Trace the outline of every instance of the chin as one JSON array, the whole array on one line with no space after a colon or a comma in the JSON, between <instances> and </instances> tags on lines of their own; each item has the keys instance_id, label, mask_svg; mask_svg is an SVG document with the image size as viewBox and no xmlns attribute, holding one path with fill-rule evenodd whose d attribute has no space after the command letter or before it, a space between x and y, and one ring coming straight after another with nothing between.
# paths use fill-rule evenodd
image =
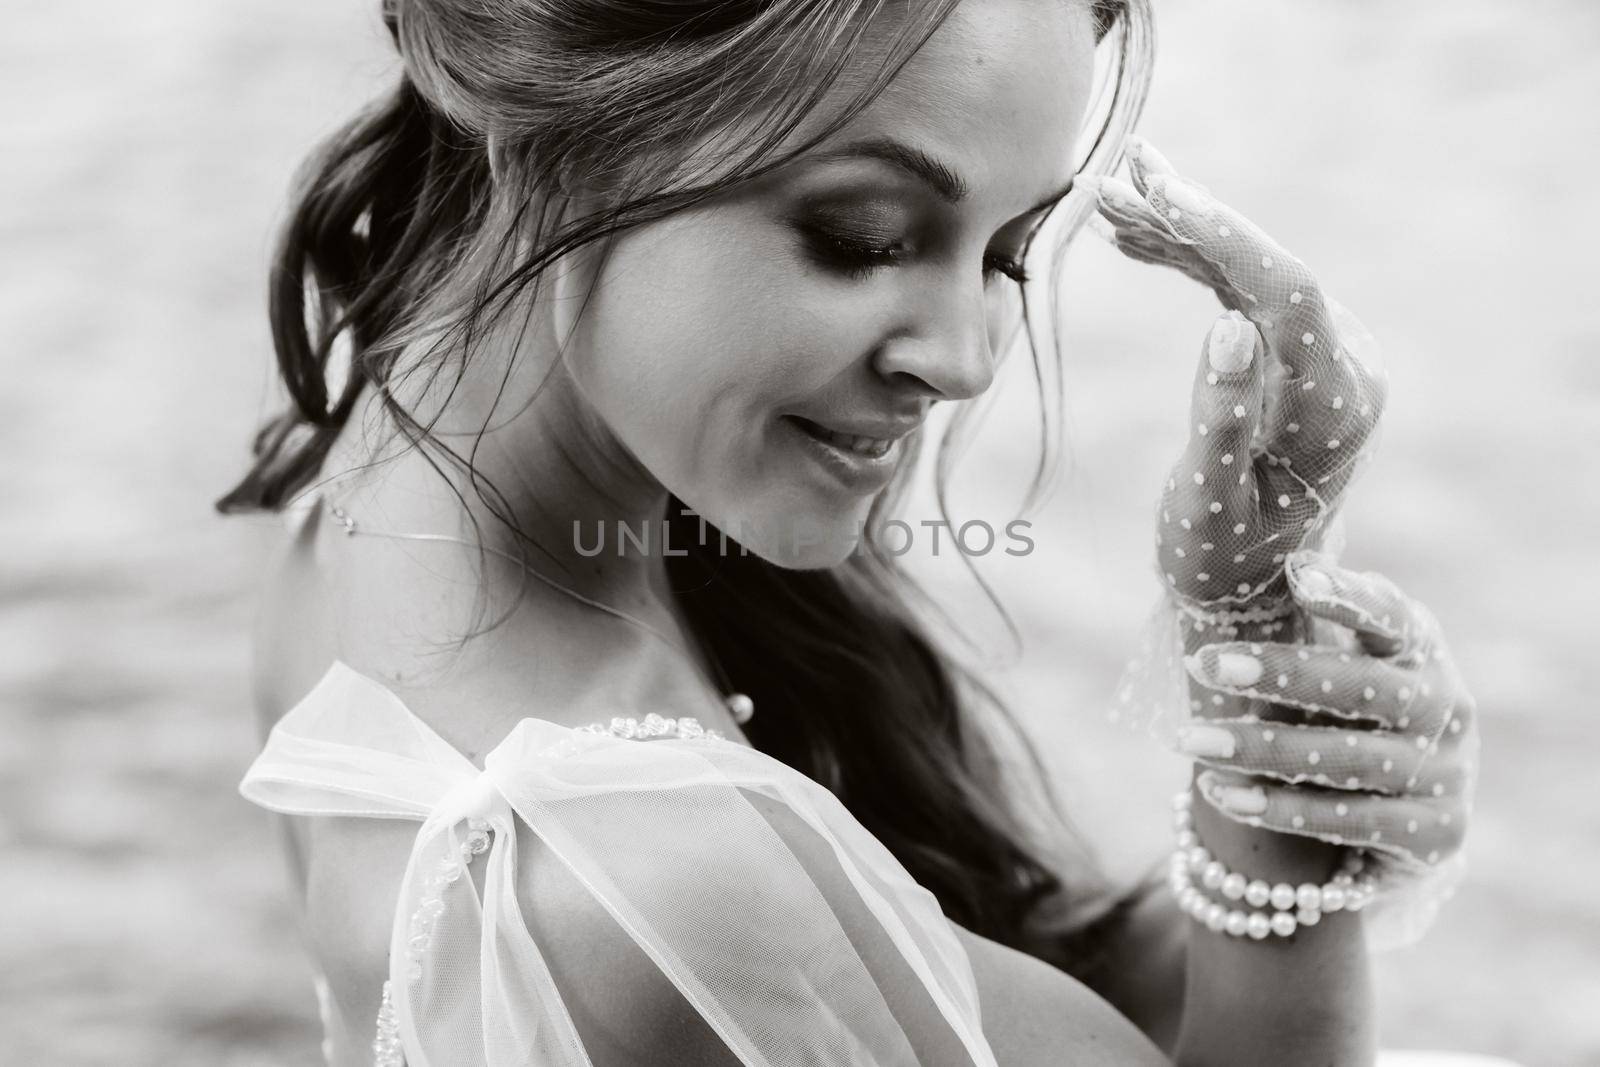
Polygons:
<instances>
[{"instance_id":1,"label":"chin","mask_svg":"<svg viewBox=\"0 0 1600 1067\"><path fill-rule=\"evenodd\" d=\"M796 511L782 510L738 517L723 529L749 552L778 567L796 570L830 569L846 561L860 544L870 501L864 501L859 508ZM729 551L738 551L730 545Z\"/></svg>"}]
</instances>

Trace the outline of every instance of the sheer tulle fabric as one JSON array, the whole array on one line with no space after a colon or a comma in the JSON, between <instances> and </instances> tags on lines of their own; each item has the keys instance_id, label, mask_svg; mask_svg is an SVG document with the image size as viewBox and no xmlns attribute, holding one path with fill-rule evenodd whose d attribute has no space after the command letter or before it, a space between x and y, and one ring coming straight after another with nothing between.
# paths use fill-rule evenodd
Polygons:
<instances>
[{"instance_id":1,"label":"sheer tulle fabric","mask_svg":"<svg viewBox=\"0 0 1600 1067\"><path fill-rule=\"evenodd\" d=\"M816 877L755 802L775 802L825 842L852 889L931 1002L967 1065L995 1064L981 1030L976 986L965 952L936 902L827 790L785 765L739 743L709 737L632 740L525 718L476 768L378 683L337 662L312 692L280 721L239 787L245 798L280 813L411 819L421 823L404 877L390 940L389 981L394 1029L409 1065L588 1065L591 1059L518 903L516 820L524 822L661 971L742 1064L917 1063L912 1037L890 1006L898 995L862 956ZM482 902L465 868L484 862Z\"/></svg>"},{"instance_id":2,"label":"sheer tulle fabric","mask_svg":"<svg viewBox=\"0 0 1600 1067\"><path fill-rule=\"evenodd\" d=\"M1336 741L1313 744L1310 765L1275 775L1280 781L1311 786L1304 812L1279 830L1364 849L1380 890L1363 923L1370 947L1380 951L1412 944L1426 932L1464 874L1459 823L1433 809L1472 791L1473 775L1435 774L1431 758L1443 748L1478 742L1461 731L1467 708L1428 699L1430 684L1443 695L1462 691L1433 616L1378 575L1344 571L1345 589L1323 576L1315 586L1303 579L1305 565L1335 560L1344 545L1341 508L1375 448L1389 386L1379 346L1357 317L1328 296L1306 266L1240 214L1176 171L1159 153L1139 141L1128 158L1132 185L1105 178L1094 186L1112 241L1132 258L1176 269L1211 289L1232 317L1215 325L1194 388L1191 441L1168 478L1156 510L1155 565L1162 593L1115 690L1110 720L1148 735L1173 751L1184 726L1224 715L1190 691L1194 681L1248 701L1248 713L1228 720L1252 740L1278 738L1277 751L1308 729L1360 726ZM1294 666L1273 672L1256 687L1222 687L1194 673L1201 647L1242 642L1254 653L1270 642L1301 644L1305 655L1358 651L1354 627L1374 628L1359 606L1380 601L1394 604L1395 648L1386 662L1418 675L1420 685L1361 690L1366 663L1334 670L1323 691L1354 691L1354 704L1286 699L1297 680ZM1407 800L1396 823L1374 831L1369 804L1395 795ZM1337 625L1303 610L1312 601L1328 605ZM1347 791L1326 799L1316 789Z\"/></svg>"}]
</instances>

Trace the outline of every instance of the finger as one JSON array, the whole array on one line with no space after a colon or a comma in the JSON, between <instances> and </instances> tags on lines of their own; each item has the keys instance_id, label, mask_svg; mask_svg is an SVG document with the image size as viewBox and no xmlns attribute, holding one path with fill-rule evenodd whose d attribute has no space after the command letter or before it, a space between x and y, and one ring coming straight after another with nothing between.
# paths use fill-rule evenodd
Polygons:
<instances>
[{"instance_id":1,"label":"finger","mask_svg":"<svg viewBox=\"0 0 1600 1067\"><path fill-rule=\"evenodd\" d=\"M1197 720L1187 723L1178 734L1178 750L1207 766L1287 784L1309 784L1331 789L1399 796L1411 794L1424 798L1454 796L1464 789L1464 771L1459 761L1431 760L1405 735L1390 732L1276 722L1247 717Z\"/></svg>"},{"instance_id":2,"label":"finger","mask_svg":"<svg viewBox=\"0 0 1600 1067\"><path fill-rule=\"evenodd\" d=\"M1246 219L1182 178L1160 174L1151 179L1149 203L1194 253L1214 265L1227 283L1224 292L1260 326L1270 352L1287 367L1280 434L1274 426L1275 450L1292 457L1303 470L1315 465L1319 478L1331 463L1348 464L1370 435L1380 410L1378 385L1360 362L1348 359L1326 307L1319 283L1305 266Z\"/></svg>"},{"instance_id":3,"label":"finger","mask_svg":"<svg viewBox=\"0 0 1600 1067\"><path fill-rule=\"evenodd\" d=\"M1141 196L1148 196L1150 178L1157 175L1177 176L1176 168L1152 144L1142 137L1134 135L1127 139L1127 155L1129 171L1134 186Z\"/></svg>"},{"instance_id":4,"label":"finger","mask_svg":"<svg viewBox=\"0 0 1600 1067\"><path fill-rule=\"evenodd\" d=\"M1222 513L1252 511L1245 498L1249 498L1250 441L1258 426L1261 413L1263 382L1259 332L1240 313L1229 311L1215 321L1205 340L1191 398L1191 436L1184 460L1196 487L1213 486L1212 490L1201 495L1213 498L1210 514ZM1222 497L1234 502L1218 507L1214 502Z\"/></svg>"},{"instance_id":5,"label":"finger","mask_svg":"<svg viewBox=\"0 0 1600 1067\"><path fill-rule=\"evenodd\" d=\"M1283 426L1308 435L1283 443L1302 465L1312 456L1298 454L1315 442L1335 453L1347 446L1353 454L1370 433L1382 405L1383 387L1361 362L1350 359L1317 279L1305 265L1238 212L1219 202L1201 186L1177 174L1147 143L1129 157L1136 187L1165 227L1191 252L1215 265L1224 283L1215 289L1225 306L1243 307L1265 334L1268 350L1290 369L1289 384L1300 391L1285 398ZM1326 465L1327 456L1321 456L1316 465Z\"/></svg>"},{"instance_id":6,"label":"finger","mask_svg":"<svg viewBox=\"0 0 1600 1067\"><path fill-rule=\"evenodd\" d=\"M1301 380L1321 375L1331 384L1341 383L1335 372L1350 373L1349 368L1327 366L1335 361L1337 335L1325 304L1320 283L1305 265L1244 216L1216 199L1197 184L1174 173L1150 175L1144 196L1152 212L1168 230L1216 267L1267 338L1268 345Z\"/></svg>"},{"instance_id":7,"label":"finger","mask_svg":"<svg viewBox=\"0 0 1600 1067\"><path fill-rule=\"evenodd\" d=\"M1204 645L1183 660L1189 676L1208 688L1345 719L1370 720L1386 728L1434 736L1442 709L1437 706L1432 687L1425 698L1417 672L1382 659L1359 655L1329 646L1304 646L1262 642L1229 642Z\"/></svg>"},{"instance_id":8,"label":"finger","mask_svg":"<svg viewBox=\"0 0 1600 1067\"><path fill-rule=\"evenodd\" d=\"M1438 621L1425 605L1407 596L1386 576L1373 572L1358 572L1341 567L1327 554L1308 550L1291 553L1284 564L1293 597L1311 613L1349 628L1365 651L1404 670L1399 677L1412 679L1394 690L1398 713L1391 718L1395 728L1449 744L1471 728L1476 706L1446 649Z\"/></svg>"},{"instance_id":9,"label":"finger","mask_svg":"<svg viewBox=\"0 0 1600 1067\"><path fill-rule=\"evenodd\" d=\"M1245 824L1318 839L1339 845L1356 845L1379 850L1415 863L1436 863L1459 848L1466 823L1460 803L1437 803L1415 798L1343 793L1306 786L1231 783L1210 769L1198 777L1202 796L1227 817Z\"/></svg>"},{"instance_id":10,"label":"finger","mask_svg":"<svg viewBox=\"0 0 1600 1067\"><path fill-rule=\"evenodd\" d=\"M1171 584L1185 594L1209 602L1251 595L1256 584L1244 580L1239 566L1259 547L1245 540L1256 527L1257 495L1249 445L1261 418L1263 380L1259 333L1241 314L1229 311L1217 319L1206 338L1193 387L1190 442L1167 483L1157 541L1164 572L1173 576Z\"/></svg>"},{"instance_id":11,"label":"finger","mask_svg":"<svg viewBox=\"0 0 1600 1067\"><path fill-rule=\"evenodd\" d=\"M1182 243L1176 234L1164 224L1154 210L1139 192L1119 179L1098 175L1083 174L1074 179L1077 187L1093 195L1099 213L1117 229L1159 238L1166 244Z\"/></svg>"},{"instance_id":12,"label":"finger","mask_svg":"<svg viewBox=\"0 0 1600 1067\"><path fill-rule=\"evenodd\" d=\"M1203 260L1183 253L1182 249L1174 246L1171 242L1139 232L1113 227L1108 226L1110 242L1122 253L1132 259L1178 270L1199 283L1213 288L1217 280L1215 270ZM1095 216L1103 221L1103 217Z\"/></svg>"},{"instance_id":13,"label":"finger","mask_svg":"<svg viewBox=\"0 0 1600 1067\"><path fill-rule=\"evenodd\" d=\"M1440 699L1444 711L1445 731L1439 736L1442 743L1459 743L1465 740L1464 735L1474 731L1477 715L1476 701L1451 663L1434 658L1425 672L1429 680L1425 685L1436 685L1444 693ZM1439 651L1443 646L1436 646Z\"/></svg>"},{"instance_id":14,"label":"finger","mask_svg":"<svg viewBox=\"0 0 1600 1067\"><path fill-rule=\"evenodd\" d=\"M1355 571L1340 566L1331 556L1311 549L1288 553L1284 566L1292 594L1308 612L1351 629L1364 649L1374 656L1413 657L1436 643L1438 622L1426 610L1381 573Z\"/></svg>"},{"instance_id":15,"label":"finger","mask_svg":"<svg viewBox=\"0 0 1600 1067\"><path fill-rule=\"evenodd\" d=\"M1132 186L1113 178L1089 175L1080 177L1079 184L1095 194L1100 219L1108 223L1113 244L1130 258L1176 269L1220 295L1230 291L1228 282L1213 264L1195 252L1158 217L1150 206ZM1240 311L1244 306L1242 302L1223 298L1224 307Z\"/></svg>"}]
</instances>

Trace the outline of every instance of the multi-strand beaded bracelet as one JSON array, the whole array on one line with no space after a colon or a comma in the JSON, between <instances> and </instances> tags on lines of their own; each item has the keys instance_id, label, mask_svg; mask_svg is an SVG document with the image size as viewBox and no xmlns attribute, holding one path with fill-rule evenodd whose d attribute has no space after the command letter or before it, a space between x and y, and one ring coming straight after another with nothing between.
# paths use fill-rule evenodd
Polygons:
<instances>
[{"instance_id":1,"label":"multi-strand beaded bracelet","mask_svg":"<svg viewBox=\"0 0 1600 1067\"><path fill-rule=\"evenodd\" d=\"M1286 882L1273 885L1261 879L1250 880L1238 872L1231 872L1200 843L1193 827L1191 794L1187 788L1175 795L1173 802L1176 845L1171 861L1169 885L1183 911L1212 931L1261 940L1273 934L1289 938L1299 927L1316 925L1324 913L1362 909L1377 893L1370 875L1363 875L1364 859L1358 850L1348 853L1338 872L1325 884L1304 883L1297 887ZM1194 884L1196 877L1205 889L1218 892L1229 901L1242 901L1254 910L1247 911L1215 901Z\"/></svg>"}]
</instances>

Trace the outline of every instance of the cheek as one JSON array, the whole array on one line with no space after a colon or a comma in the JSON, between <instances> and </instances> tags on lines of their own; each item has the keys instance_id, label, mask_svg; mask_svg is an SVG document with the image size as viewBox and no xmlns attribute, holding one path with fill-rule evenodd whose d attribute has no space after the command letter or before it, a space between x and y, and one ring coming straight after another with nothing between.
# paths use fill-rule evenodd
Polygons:
<instances>
[{"instance_id":1,"label":"cheek","mask_svg":"<svg viewBox=\"0 0 1600 1067\"><path fill-rule=\"evenodd\" d=\"M611 431L660 482L688 501L707 486L750 489L753 481L770 476L776 416L818 393L863 355L870 326L861 313L853 316L827 281L813 277L773 225L709 223L705 217L685 213L629 234L616 245L570 348L574 378Z\"/></svg>"},{"instance_id":2,"label":"cheek","mask_svg":"<svg viewBox=\"0 0 1600 1067\"><path fill-rule=\"evenodd\" d=\"M838 564L854 547L872 497L846 494L820 474L816 456L781 415L858 393L876 342L896 301L879 288L839 282L804 261L795 241L776 224L676 216L619 241L570 348L570 366L583 393L612 433L652 477L695 511L759 555L785 566L822 567Z\"/></svg>"}]
</instances>

